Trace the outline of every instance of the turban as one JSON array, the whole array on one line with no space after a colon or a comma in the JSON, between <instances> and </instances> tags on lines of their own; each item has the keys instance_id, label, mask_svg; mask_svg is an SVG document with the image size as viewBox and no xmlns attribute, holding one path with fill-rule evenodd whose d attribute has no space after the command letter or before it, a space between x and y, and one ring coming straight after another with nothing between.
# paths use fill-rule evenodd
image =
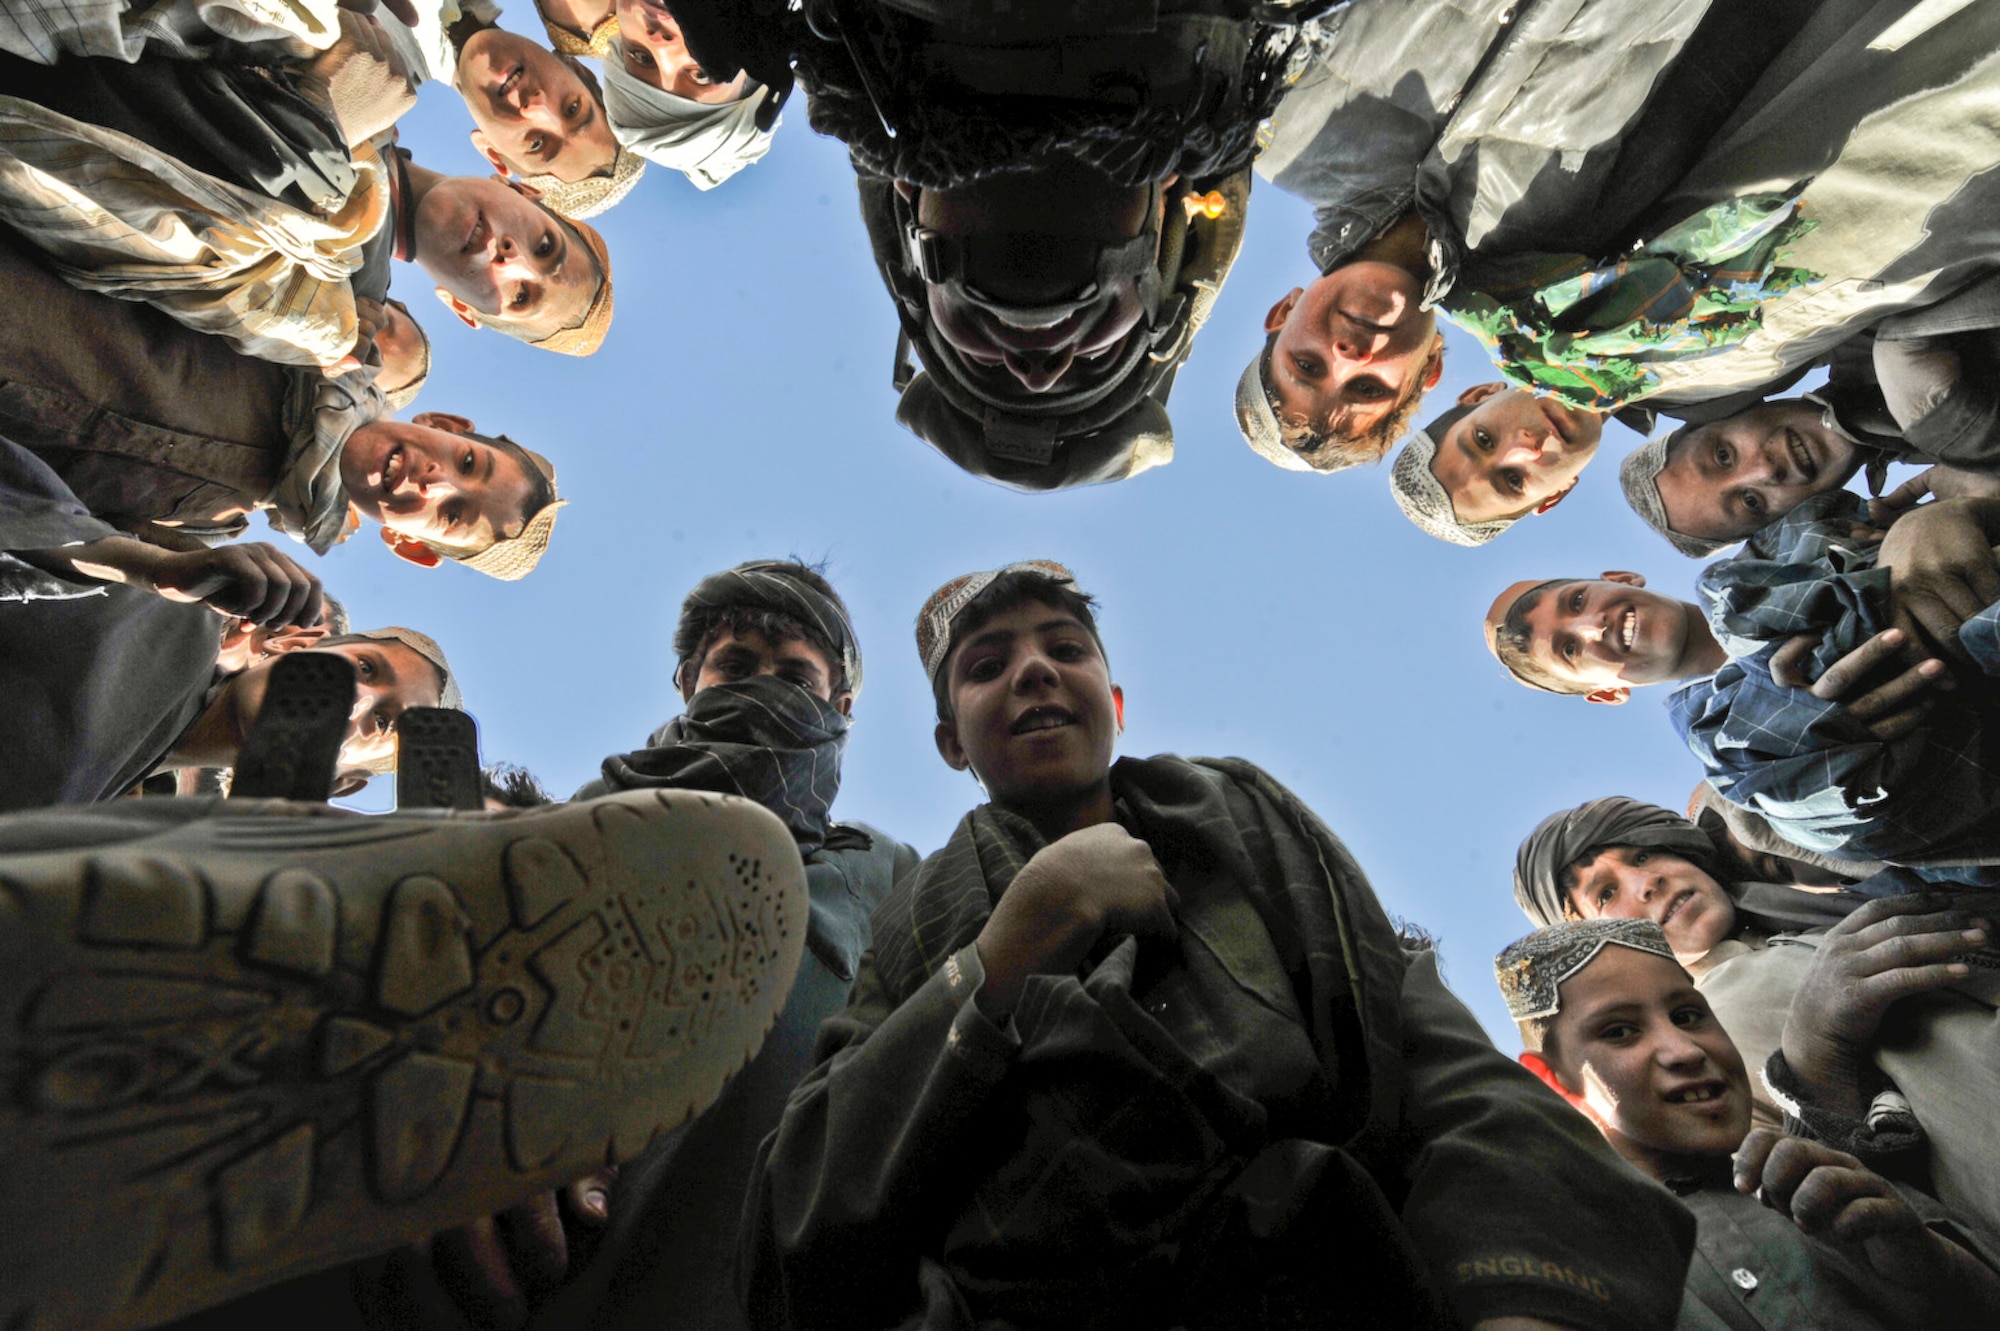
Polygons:
<instances>
[{"instance_id":1,"label":"turban","mask_svg":"<svg viewBox=\"0 0 2000 1331\"><path fill-rule=\"evenodd\" d=\"M1391 469L1392 493L1404 513L1413 523L1432 537L1465 547L1483 545L1513 525L1515 518L1465 524L1458 519L1451 495L1436 478L1431 464L1449 429L1473 408L1457 407L1434 419L1428 426L1414 434Z\"/></svg>"},{"instance_id":2,"label":"turban","mask_svg":"<svg viewBox=\"0 0 2000 1331\"><path fill-rule=\"evenodd\" d=\"M439 707L464 711L464 700L442 648L428 635L402 627L389 627L342 635L322 641L321 646L334 646L346 641L365 640L399 643L422 657L436 669L440 683ZM396 771L397 755L393 752L364 764L365 770L378 775Z\"/></svg>"},{"instance_id":3,"label":"turban","mask_svg":"<svg viewBox=\"0 0 2000 1331\"><path fill-rule=\"evenodd\" d=\"M1531 920L1546 927L1565 919L1566 898L1560 880L1564 869L1611 847L1628 847L1659 850L1681 857L1712 874L1716 860L1714 844L1694 823L1667 809L1619 795L1595 800L1545 818L1521 844L1518 851L1514 879L1515 899Z\"/></svg>"},{"instance_id":4,"label":"turban","mask_svg":"<svg viewBox=\"0 0 2000 1331\"><path fill-rule=\"evenodd\" d=\"M931 595L920 612L916 629L917 647L928 678L934 687L941 669L950 653L954 620L964 608L1004 574L1026 573L1052 586L1074 586L1074 576L1064 565L1048 560L1019 561L998 569L962 575L944 584Z\"/></svg>"},{"instance_id":5,"label":"turban","mask_svg":"<svg viewBox=\"0 0 2000 1331\"><path fill-rule=\"evenodd\" d=\"M1495 974L1511 1014L1517 1022L1556 1016L1561 1009L1560 985L1583 969L1608 945L1616 944L1676 961L1659 926L1649 919L1597 919L1580 921L1564 921L1542 928L1509 946L1494 959Z\"/></svg>"},{"instance_id":6,"label":"turban","mask_svg":"<svg viewBox=\"0 0 2000 1331\"><path fill-rule=\"evenodd\" d=\"M758 128L758 115L771 91L753 81L739 99L724 103L702 103L658 89L639 78L625 66L623 39L616 41L604 67L606 116L621 147L658 165L682 172L698 189L710 190L763 157L770 147L772 130Z\"/></svg>"},{"instance_id":7,"label":"turban","mask_svg":"<svg viewBox=\"0 0 2000 1331\"><path fill-rule=\"evenodd\" d=\"M705 577L684 600L673 640L677 661L675 676L677 685L699 649L708 626L706 613L731 608L759 609L787 616L816 634L833 649L847 691L860 694L863 666L856 633L844 607L800 576L796 566L777 561L754 561Z\"/></svg>"},{"instance_id":8,"label":"turban","mask_svg":"<svg viewBox=\"0 0 2000 1331\"><path fill-rule=\"evenodd\" d=\"M1657 484L1657 476L1667 463L1669 450L1691 427L1683 426L1644 445L1627 456L1621 464L1621 484L1630 507L1650 526L1662 535L1682 554L1695 558L1707 558L1739 542L1732 539L1718 541L1682 533L1671 527Z\"/></svg>"}]
</instances>

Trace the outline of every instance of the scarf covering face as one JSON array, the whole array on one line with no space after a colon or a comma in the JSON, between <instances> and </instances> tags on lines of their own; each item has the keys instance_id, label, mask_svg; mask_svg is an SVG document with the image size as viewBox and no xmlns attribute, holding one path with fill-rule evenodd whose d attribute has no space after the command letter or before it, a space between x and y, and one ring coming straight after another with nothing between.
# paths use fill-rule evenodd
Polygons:
<instances>
[{"instance_id":1,"label":"scarf covering face","mask_svg":"<svg viewBox=\"0 0 2000 1331\"><path fill-rule=\"evenodd\" d=\"M388 414L388 402L373 383L374 368L364 366L330 381L317 373L298 373L286 412L291 440L269 510L273 525L309 546L316 554L323 554L347 532L351 505L338 469L344 444L356 429Z\"/></svg>"},{"instance_id":2,"label":"scarf covering face","mask_svg":"<svg viewBox=\"0 0 2000 1331\"><path fill-rule=\"evenodd\" d=\"M1668 959L1677 960L1658 925L1649 919L1565 920L1539 930L1508 946L1494 961L1496 979L1515 1021L1557 1016L1561 1008L1560 985L1578 973L1607 946L1615 944Z\"/></svg>"},{"instance_id":3,"label":"scarf covering face","mask_svg":"<svg viewBox=\"0 0 2000 1331\"><path fill-rule=\"evenodd\" d=\"M1665 808L1620 796L1597 799L1547 817L1520 843L1513 884L1518 905L1539 926L1553 926L1565 920L1566 895L1560 881L1563 870L1608 848L1623 847L1660 850L1681 857L1706 872L1714 873L1717 852L1707 835L1687 819Z\"/></svg>"},{"instance_id":4,"label":"scarf covering face","mask_svg":"<svg viewBox=\"0 0 2000 1331\"><path fill-rule=\"evenodd\" d=\"M812 630L833 647L845 684L835 680L836 687L858 697L863 683L863 664L857 636L844 608L799 577L793 567L777 561L753 561L703 578L684 600L672 645L677 657L675 681L685 688L688 683L683 677L700 645L706 628L704 612L733 608L764 610L787 616Z\"/></svg>"},{"instance_id":5,"label":"scarf covering face","mask_svg":"<svg viewBox=\"0 0 2000 1331\"><path fill-rule=\"evenodd\" d=\"M607 758L601 768L606 783L615 791L654 787L701 790L746 797L775 813L791 831L803 855L847 844L840 829L830 829L830 808L839 790L841 757L848 737L848 719L829 703L777 676L758 676L704 689L694 695L685 711L651 736L648 748Z\"/></svg>"},{"instance_id":6,"label":"scarf covering face","mask_svg":"<svg viewBox=\"0 0 2000 1331\"><path fill-rule=\"evenodd\" d=\"M1784 252L1816 224L1798 219L1803 184L1786 193L1725 200L1695 214L1623 258L1602 264L1575 254L1528 254L1485 260L1472 256L1461 279L1441 301L1456 322L1480 340L1506 379L1594 411L1611 411L1644 396L1659 380L1648 364L1684 361L1717 353L1744 340L1760 327L1763 304L1820 279L1818 273L1779 265Z\"/></svg>"},{"instance_id":7,"label":"scarf covering face","mask_svg":"<svg viewBox=\"0 0 2000 1331\"><path fill-rule=\"evenodd\" d=\"M757 115L770 94L762 85L749 81L743 96L728 103L705 104L652 87L628 70L624 57L623 39L612 42L612 51L604 66L605 113L620 146L656 164L682 172L699 190L710 190L768 153L776 123L768 129L758 128Z\"/></svg>"}]
</instances>

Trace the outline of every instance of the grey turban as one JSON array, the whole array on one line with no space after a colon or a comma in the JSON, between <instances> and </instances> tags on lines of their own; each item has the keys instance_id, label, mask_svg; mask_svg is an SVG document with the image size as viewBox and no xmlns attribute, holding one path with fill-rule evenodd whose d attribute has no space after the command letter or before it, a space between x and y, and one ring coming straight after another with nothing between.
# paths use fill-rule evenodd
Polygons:
<instances>
[{"instance_id":1,"label":"grey turban","mask_svg":"<svg viewBox=\"0 0 2000 1331\"><path fill-rule=\"evenodd\" d=\"M759 129L756 119L771 91L759 84L749 83L742 98L718 104L701 103L660 90L644 82L625 67L623 39L616 39L604 64L606 117L620 146L656 164L682 172L698 189L710 190L768 153L776 123L769 129Z\"/></svg>"},{"instance_id":2,"label":"grey turban","mask_svg":"<svg viewBox=\"0 0 2000 1331\"><path fill-rule=\"evenodd\" d=\"M1621 484L1629 505L1646 523L1663 536L1680 552L1692 558L1706 558L1739 543L1739 539L1714 540L1680 532L1672 527L1657 485L1657 477L1667 464L1669 451L1691 426L1683 426L1645 444L1624 458L1620 468Z\"/></svg>"},{"instance_id":3,"label":"grey turban","mask_svg":"<svg viewBox=\"0 0 2000 1331\"><path fill-rule=\"evenodd\" d=\"M706 577L691 591L683 603L672 644L677 657L676 680L700 646L706 627L704 612L737 607L769 611L785 615L813 631L833 647L847 690L858 696L862 683L862 660L857 636L845 608L798 576L795 567L778 561L753 561Z\"/></svg>"},{"instance_id":4,"label":"grey turban","mask_svg":"<svg viewBox=\"0 0 2000 1331\"><path fill-rule=\"evenodd\" d=\"M1716 849L1707 834L1687 819L1667 809L1622 796L1597 799L1547 817L1520 843L1513 882L1517 902L1530 919L1542 927L1557 924L1565 919L1565 895L1560 882L1562 870L1608 848L1627 847L1661 850L1688 860L1706 872L1714 872Z\"/></svg>"}]
</instances>

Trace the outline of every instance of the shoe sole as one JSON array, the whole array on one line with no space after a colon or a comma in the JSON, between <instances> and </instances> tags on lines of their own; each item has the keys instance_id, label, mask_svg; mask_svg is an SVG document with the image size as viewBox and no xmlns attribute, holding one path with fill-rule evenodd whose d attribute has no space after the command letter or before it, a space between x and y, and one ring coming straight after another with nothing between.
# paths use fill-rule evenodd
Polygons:
<instances>
[{"instance_id":1,"label":"shoe sole","mask_svg":"<svg viewBox=\"0 0 2000 1331\"><path fill-rule=\"evenodd\" d=\"M578 804L492 814L353 815L285 802L153 801L145 812L60 810L0 819L0 1326L9 1331L139 1327L171 1319L285 1277L391 1249L631 1156L708 1105L756 1050L781 1009L802 955L808 905L793 839L771 813L744 799L681 791L639 791ZM20 850L52 837L70 850Z\"/></svg>"}]
</instances>

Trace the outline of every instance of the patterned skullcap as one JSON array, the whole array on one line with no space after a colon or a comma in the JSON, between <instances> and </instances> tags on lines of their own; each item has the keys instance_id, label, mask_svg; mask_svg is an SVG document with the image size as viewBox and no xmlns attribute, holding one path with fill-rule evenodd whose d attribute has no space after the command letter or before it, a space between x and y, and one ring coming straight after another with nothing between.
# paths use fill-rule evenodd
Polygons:
<instances>
[{"instance_id":1,"label":"patterned skullcap","mask_svg":"<svg viewBox=\"0 0 2000 1331\"><path fill-rule=\"evenodd\" d=\"M580 322L572 327L558 330L539 340L528 343L540 349L577 357L589 356L598 349L607 333L613 317L613 278L608 250L601 236L595 229L580 221L565 219L565 223L583 242L595 259L601 282L591 304ZM518 340L526 341L503 326L495 325Z\"/></svg>"},{"instance_id":2,"label":"patterned skullcap","mask_svg":"<svg viewBox=\"0 0 2000 1331\"><path fill-rule=\"evenodd\" d=\"M533 514L518 536L498 540L483 550L468 555L455 552L452 548L424 542L434 553L502 581L514 581L525 577L533 570L549 545L557 512L568 501L557 498ZM552 495L555 491L556 475L552 464L543 456L502 437L502 442L529 462L546 482Z\"/></svg>"},{"instance_id":3,"label":"patterned skullcap","mask_svg":"<svg viewBox=\"0 0 2000 1331\"><path fill-rule=\"evenodd\" d=\"M543 14L542 19L553 49L560 54L575 57L605 58L619 32L618 20L615 14L609 15L585 36L560 24Z\"/></svg>"},{"instance_id":4,"label":"patterned skullcap","mask_svg":"<svg viewBox=\"0 0 2000 1331\"><path fill-rule=\"evenodd\" d=\"M759 559L710 575L697 584L683 602L673 641L677 659L675 678L677 687L699 648L706 629L706 612L735 607L768 610L788 617L811 629L834 648L846 689L858 697L862 687L863 663L856 632L844 607L799 576L797 566L781 561Z\"/></svg>"},{"instance_id":5,"label":"patterned skullcap","mask_svg":"<svg viewBox=\"0 0 2000 1331\"><path fill-rule=\"evenodd\" d=\"M1510 1012L1517 1022L1556 1016L1561 1009L1560 986L1590 963L1608 945L1615 944L1675 961L1674 955L1658 925L1649 919L1605 919L1565 921L1538 930L1508 946L1494 959L1495 975Z\"/></svg>"},{"instance_id":6,"label":"patterned skullcap","mask_svg":"<svg viewBox=\"0 0 2000 1331\"><path fill-rule=\"evenodd\" d=\"M421 656L436 669L440 678L440 707L464 711L464 700L443 650L434 639L418 631L395 626L345 634L324 640L321 646L336 646L343 642L366 640L399 643ZM396 754L392 752L361 765L372 774L384 774L396 771Z\"/></svg>"},{"instance_id":7,"label":"patterned skullcap","mask_svg":"<svg viewBox=\"0 0 2000 1331\"><path fill-rule=\"evenodd\" d=\"M594 174L576 182L566 182L551 174L522 176L523 182L540 192L539 202L560 215L572 221L593 217L611 208L628 194L645 171L646 161L639 155L621 147L616 150L610 174Z\"/></svg>"},{"instance_id":8,"label":"patterned skullcap","mask_svg":"<svg viewBox=\"0 0 2000 1331\"><path fill-rule=\"evenodd\" d=\"M1431 464L1449 429L1473 408L1456 406L1413 435L1394 464L1391 473L1392 492L1403 513L1424 532L1440 540L1466 547L1484 545L1519 520L1512 518L1476 523L1463 523L1457 518L1451 495L1436 478Z\"/></svg>"},{"instance_id":9,"label":"patterned skullcap","mask_svg":"<svg viewBox=\"0 0 2000 1331\"><path fill-rule=\"evenodd\" d=\"M931 595L920 612L916 627L917 648L928 678L934 687L939 673L951 650L953 621L968 604L1003 575L1020 572L1032 575L1055 586L1075 585L1074 575L1064 566L1052 560L1030 560L1013 563L998 569L962 575L944 584Z\"/></svg>"},{"instance_id":10,"label":"patterned skullcap","mask_svg":"<svg viewBox=\"0 0 2000 1331\"><path fill-rule=\"evenodd\" d=\"M1518 847L1513 887L1519 907L1538 925L1552 926L1565 920L1566 895L1560 882L1563 870L1610 848L1625 847L1663 851L1689 861L1705 872L1713 872L1716 855L1714 844L1698 826L1671 810L1623 796L1604 797L1549 816Z\"/></svg>"},{"instance_id":11,"label":"patterned skullcap","mask_svg":"<svg viewBox=\"0 0 2000 1331\"><path fill-rule=\"evenodd\" d=\"M1621 484L1629 505L1647 524L1662 535L1682 554L1695 558L1707 558L1737 543L1733 540L1716 541L1681 533L1672 528L1657 486L1657 476L1667 463L1669 450L1691 427L1684 426L1647 443L1627 456L1620 465Z\"/></svg>"},{"instance_id":12,"label":"patterned skullcap","mask_svg":"<svg viewBox=\"0 0 2000 1331\"><path fill-rule=\"evenodd\" d=\"M1285 443L1265 383L1271 344L1267 339L1266 345L1249 363L1239 381L1235 402L1236 419L1245 442L1258 454L1281 468L1298 471L1314 471L1310 462Z\"/></svg>"}]
</instances>

